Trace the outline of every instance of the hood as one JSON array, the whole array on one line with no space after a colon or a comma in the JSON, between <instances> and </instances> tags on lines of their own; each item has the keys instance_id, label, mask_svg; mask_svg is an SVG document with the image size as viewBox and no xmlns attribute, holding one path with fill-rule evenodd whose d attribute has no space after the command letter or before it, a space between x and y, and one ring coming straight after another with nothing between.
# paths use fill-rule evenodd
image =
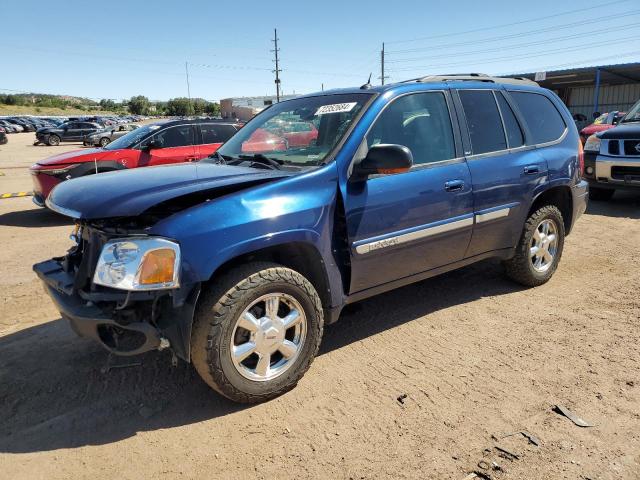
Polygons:
<instances>
[{"instance_id":1,"label":"hood","mask_svg":"<svg viewBox=\"0 0 640 480\"><path fill-rule=\"evenodd\" d=\"M74 218L87 220L137 216L160 204L194 195L200 199L204 193L207 197L204 201L234 191L292 175L291 172L202 163L149 167L104 173L65 181L56 186L48 197L47 204L52 210Z\"/></svg>"},{"instance_id":2,"label":"hood","mask_svg":"<svg viewBox=\"0 0 640 480\"><path fill-rule=\"evenodd\" d=\"M632 123L624 123L603 132L598 133L598 136L602 139L640 139L640 122L636 122Z\"/></svg>"},{"instance_id":3,"label":"hood","mask_svg":"<svg viewBox=\"0 0 640 480\"><path fill-rule=\"evenodd\" d=\"M109 151L99 148L76 150L55 155L47 158L38 162L39 165L51 165L81 163L90 161L99 160L114 150Z\"/></svg>"}]
</instances>

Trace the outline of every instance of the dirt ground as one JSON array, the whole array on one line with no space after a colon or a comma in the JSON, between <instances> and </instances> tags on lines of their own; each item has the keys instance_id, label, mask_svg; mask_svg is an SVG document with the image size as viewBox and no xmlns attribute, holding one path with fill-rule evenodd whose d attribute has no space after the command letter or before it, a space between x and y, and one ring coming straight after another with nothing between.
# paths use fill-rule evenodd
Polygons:
<instances>
[{"instance_id":1,"label":"dirt ground","mask_svg":"<svg viewBox=\"0 0 640 480\"><path fill-rule=\"evenodd\" d=\"M169 353L150 353L139 358L113 360L124 368L102 372L108 355L96 344L76 337L60 317L31 271L31 264L65 252L71 227L67 219L34 207L29 198L0 200L0 250L2 305L0 329L0 477L10 479L282 478L425 479L462 479L476 470L496 479L640 479L640 194L616 195L611 202L591 204L566 243L561 265L548 285L526 290L504 279L498 262L488 261L370 299L344 315L339 323L327 328L319 356L296 389L278 399L256 406L238 406L211 392L186 363L172 368ZM32 147L32 134L10 135L9 144L0 147L0 193L30 189L27 166L46 155L79 146ZM595 426L582 429L552 410L555 404L563 405ZM523 430L539 438L540 446L531 445L523 435L501 436ZM516 454L516 458L495 449L496 445Z\"/></svg>"}]
</instances>

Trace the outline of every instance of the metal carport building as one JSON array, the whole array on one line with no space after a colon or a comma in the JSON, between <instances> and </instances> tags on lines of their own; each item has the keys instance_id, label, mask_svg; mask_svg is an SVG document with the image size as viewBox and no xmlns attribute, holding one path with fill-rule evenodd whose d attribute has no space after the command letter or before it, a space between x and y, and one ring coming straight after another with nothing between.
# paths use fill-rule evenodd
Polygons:
<instances>
[{"instance_id":1,"label":"metal carport building","mask_svg":"<svg viewBox=\"0 0 640 480\"><path fill-rule=\"evenodd\" d=\"M534 73L516 74L520 76L535 80L542 86L556 92L568 107L573 115L582 114L588 119L588 124L593 118L594 112L627 111L640 97L640 63L626 63L628 64L606 65Z\"/></svg>"}]
</instances>

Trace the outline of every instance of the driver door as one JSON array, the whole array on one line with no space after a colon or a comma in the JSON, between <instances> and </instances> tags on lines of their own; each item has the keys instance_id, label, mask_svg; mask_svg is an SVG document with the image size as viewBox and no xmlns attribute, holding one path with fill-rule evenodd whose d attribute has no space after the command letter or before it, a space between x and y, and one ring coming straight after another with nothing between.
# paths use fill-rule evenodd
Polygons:
<instances>
[{"instance_id":1,"label":"driver door","mask_svg":"<svg viewBox=\"0 0 640 480\"><path fill-rule=\"evenodd\" d=\"M185 162L197 160L195 141L195 126L191 124L180 125L172 126L162 130L155 134L148 140L153 142L153 147L143 152L139 166L151 166Z\"/></svg>"},{"instance_id":2,"label":"driver door","mask_svg":"<svg viewBox=\"0 0 640 480\"><path fill-rule=\"evenodd\" d=\"M81 125L78 121L69 123L67 128L65 128L63 135L63 141L77 141L82 139L82 132Z\"/></svg>"},{"instance_id":3,"label":"driver door","mask_svg":"<svg viewBox=\"0 0 640 480\"><path fill-rule=\"evenodd\" d=\"M452 105L448 91L433 91L400 96L385 107L368 132L360 149L363 157L370 146L377 144L400 144L409 148L413 156L413 167L406 173L370 176L366 181L348 181L345 205L352 267L350 293L357 292L445 265L462 259L470 241L473 227L473 202L470 172L462 153L458 129L451 113Z\"/></svg>"}]
</instances>

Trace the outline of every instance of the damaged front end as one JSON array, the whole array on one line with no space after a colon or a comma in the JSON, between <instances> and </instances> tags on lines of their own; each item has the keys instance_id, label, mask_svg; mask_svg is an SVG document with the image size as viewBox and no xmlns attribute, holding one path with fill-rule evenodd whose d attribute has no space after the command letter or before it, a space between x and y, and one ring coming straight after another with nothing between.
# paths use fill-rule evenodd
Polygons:
<instances>
[{"instance_id":1,"label":"damaged front end","mask_svg":"<svg viewBox=\"0 0 640 480\"><path fill-rule=\"evenodd\" d=\"M62 315L78 335L94 339L111 352L118 355L136 355L147 351L171 347L178 357L189 361L191 328L195 306L200 290L200 284L193 276L188 264L181 258L177 246L177 254L171 258L169 244L175 251L177 243L147 234L141 224L130 220L112 219L108 221L80 222L73 236L77 243L63 256L36 264L33 268ZM172 272L173 282L160 277L163 268L168 268L174 260L176 272Z\"/></svg>"}]
</instances>

